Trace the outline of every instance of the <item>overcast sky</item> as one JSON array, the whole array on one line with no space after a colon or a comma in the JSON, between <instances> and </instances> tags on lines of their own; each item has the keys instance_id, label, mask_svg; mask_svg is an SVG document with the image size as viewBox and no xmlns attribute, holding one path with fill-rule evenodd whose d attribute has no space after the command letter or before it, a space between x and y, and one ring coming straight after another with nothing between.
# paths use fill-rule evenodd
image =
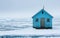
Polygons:
<instances>
[{"instance_id":1,"label":"overcast sky","mask_svg":"<svg viewBox=\"0 0 60 38\"><path fill-rule=\"evenodd\" d=\"M43 8L43 4L44 5L44 9L55 18L60 16L60 0L43 0L45 1L41 0L0 0L0 18L30 18L31 17Z\"/></svg>"}]
</instances>

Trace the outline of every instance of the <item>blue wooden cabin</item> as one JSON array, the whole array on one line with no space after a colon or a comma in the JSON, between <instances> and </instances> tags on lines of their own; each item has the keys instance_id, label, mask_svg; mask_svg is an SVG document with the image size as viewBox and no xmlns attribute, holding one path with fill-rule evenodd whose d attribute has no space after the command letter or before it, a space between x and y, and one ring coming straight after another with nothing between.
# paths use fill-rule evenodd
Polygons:
<instances>
[{"instance_id":1,"label":"blue wooden cabin","mask_svg":"<svg viewBox=\"0 0 60 38\"><path fill-rule=\"evenodd\" d=\"M40 29L52 29L52 20L53 16L51 16L48 12L43 9L42 8L39 12L32 17L33 19L33 28Z\"/></svg>"}]
</instances>

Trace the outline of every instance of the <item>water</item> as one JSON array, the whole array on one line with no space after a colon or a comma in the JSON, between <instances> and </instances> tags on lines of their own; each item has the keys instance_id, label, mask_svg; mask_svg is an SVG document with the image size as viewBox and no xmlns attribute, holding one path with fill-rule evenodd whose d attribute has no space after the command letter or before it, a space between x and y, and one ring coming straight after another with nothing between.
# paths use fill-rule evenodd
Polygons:
<instances>
[{"instance_id":1,"label":"water","mask_svg":"<svg viewBox=\"0 0 60 38\"><path fill-rule=\"evenodd\" d=\"M51 33L52 35L45 34L45 35L39 35L36 33L35 34L37 34L37 35L34 35L34 32L40 32L39 34L41 33L40 31L42 31L43 33L42 34L44 33L42 30L38 30L36 31L37 30L32 28L32 19L20 19L18 20L18 19L4 20L4 19L2 20L2 19L0 19L0 33L2 34L0 35L0 38L60 38L60 32L58 34L56 32L60 30L60 20L59 19L57 20L57 19L55 19L53 20L53 29L48 30L49 34L51 30ZM24 31L24 32L27 31L28 33L27 33L26 35L23 35L23 33L20 33L20 35L19 35L19 32L17 33L17 35L9 35L10 33L13 34L14 32L12 31L19 30L20 32L23 32ZM32 31L32 35L27 36L27 34L29 34L31 30ZM52 31L54 32L54 31L56 31L54 34L52 34ZM47 30L44 29L45 32L47 32ZM4 33L6 33L6 35L4 35ZM1 33L2 31L3 33ZM30 28L30 31L29 31ZM10 32L13 32L13 33ZM6 32L6 31L8 31ZM28 31L27 30L28 30ZM7 33L8 32L8 33ZM2 35L3 34L3 35Z\"/></svg>"}]
</instances>

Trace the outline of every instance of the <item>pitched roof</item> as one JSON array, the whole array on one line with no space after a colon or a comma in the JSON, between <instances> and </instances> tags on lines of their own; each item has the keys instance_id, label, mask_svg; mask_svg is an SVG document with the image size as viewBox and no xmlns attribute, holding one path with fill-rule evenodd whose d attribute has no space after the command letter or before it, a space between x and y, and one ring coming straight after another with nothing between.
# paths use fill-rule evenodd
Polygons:
<instances>
[{"instance_id":1,"label":"pitched roof","mask_svg":"<svg viewBox=\"0 0 60 38\"><path fill-rule=\"evenodd\" d=\"M48 12L43 9L42 9L36 14L32 17L32 18L38 14L42 11L47 13L47 14L53 18L53 16L48 13Z\"/></svg>"}]
</instances>

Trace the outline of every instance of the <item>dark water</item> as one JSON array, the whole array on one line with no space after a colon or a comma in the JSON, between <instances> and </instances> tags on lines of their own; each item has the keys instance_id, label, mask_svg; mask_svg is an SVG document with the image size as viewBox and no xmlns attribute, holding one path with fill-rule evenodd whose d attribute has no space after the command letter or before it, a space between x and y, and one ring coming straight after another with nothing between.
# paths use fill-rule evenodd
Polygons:
<instances>
[{"instance_id":1,"label":"dark water","mask_svg":"<svg viewBox=\"0 0 60 38\"><path fill-rule=\"evenodd\" d=\"M10 36L7 35L5 36L0 36L0 38L60 38L60 35L54 36L55 35L49 36L42 36L44 35L38 36L18 36L20 35L16 36L14 36L10 35L12 36L8 35Z\"/></svg>"}]
</instances>

